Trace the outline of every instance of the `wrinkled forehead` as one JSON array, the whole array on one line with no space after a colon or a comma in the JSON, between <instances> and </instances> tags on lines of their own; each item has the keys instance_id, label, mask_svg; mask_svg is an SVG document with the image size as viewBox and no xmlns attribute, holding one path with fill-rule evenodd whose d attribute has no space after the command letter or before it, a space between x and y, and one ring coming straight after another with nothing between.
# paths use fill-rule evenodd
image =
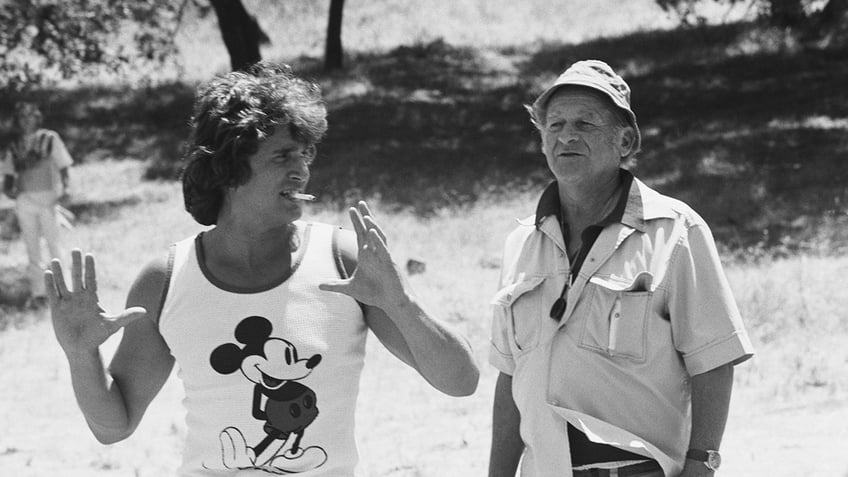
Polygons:
<instances>
[{"instance_id":1,"label":"wrinkled forehead","mask_svg":"<svg viewBox=\"0 0 848 477\"><path fill-rule=\"evenodd\" d=\"M547 119L578 115L586 117L595 117L603 119L613 119L615 112L615 106L602 94L591 89L577 86L569 86L558 89L547 102L545 113Z\"/></svg>"}]
</instances>

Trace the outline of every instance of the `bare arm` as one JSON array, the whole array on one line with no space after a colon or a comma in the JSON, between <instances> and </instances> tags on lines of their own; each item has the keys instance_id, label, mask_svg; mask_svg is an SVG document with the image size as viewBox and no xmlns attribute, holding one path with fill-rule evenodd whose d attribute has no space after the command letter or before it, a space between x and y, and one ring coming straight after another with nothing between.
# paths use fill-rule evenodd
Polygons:
<instances>
[{"instance_id":1,"label":"bare arm","mask_svg":"<svg viewBox=\"0 0 848 477\"><path fill-rule=\"evenodd\" d=\"M524 448L524 444L519 434L520 416L512 395L512 377L504 373L500 373L497 380L495 391L493 409L492 441L491 445L489 467L489 477L514 477L516 473Z\"/></svg>"},{"instance_id":2,"label":"bare arm","mask_svg":"<svg viewBox=\"0 0 848 477\"><path fill-rule=\"evenodd\" d=\"M689 448L704 450L718 450L723 436L728 415L733 379L733 364L727 364L701 374L696 375L691 378L692 412L692 427L690 437ZM715 473L707 468L703 463L687 459L681 477L706 476L711 476Z\"/></svg>"},{"instance_id":3,"label":"bare arm","mask_svg":"<svg viewBox=\"0 0 848 477\"><path fill-rule=\"evenodd\" d=\"M166 279L163 261L152 263L138 276L129 293L126 309L117 315L109 315L98 305L94 261L91 255L85 256L85 278L83 279L81 251L75 249L72 253L72 289L66 288L60 261L54 260L45 276L54 330L58 340L68 359L75 396L89 426L97 439L103 443L113 443L128 437L137 427L146 408L165 382L173 366L173 359L158 330L159 302ZM124 334L108 371L104 367L99 346L123 326Z\"/></svg>"},{"instance_id":4,"label":"bare arm","mask_svg":"<svg viewBox=\"0 0 848 477\"><path fill-rule=\"evenodd\" d=\"M479 371L468 342L441 322L433 318L418 301L393 262L385 244L385 236L373 220L364 202L360 202L359 209L351 209L351 216L356 234L356 242L350 234L340 240L340 247L344 254L350 256L356 253L359 259L352 278L320 285L322 290L334 291L347 294L363 304L366 322L381 342L397 357L415 369L434 387L447 394L454 396L463 396L473 394L479 379Z\"/></svg>"},{"instance_id":5,"label":"bare arm","mask_svg":"<svg viewBox=\"0 0 848 477\"><path fill-rule=\"evenodd\" d=\"M394 307L387 307L388 311L372 306L365 306L365 318L370 328L387 349L404 362L412 367L434 387L451 396L470 396L476 389L479 378L479 371L473 357L469 343L442 323L432 318L413 297L406 297Z\"/></svg>"}]
</instances>

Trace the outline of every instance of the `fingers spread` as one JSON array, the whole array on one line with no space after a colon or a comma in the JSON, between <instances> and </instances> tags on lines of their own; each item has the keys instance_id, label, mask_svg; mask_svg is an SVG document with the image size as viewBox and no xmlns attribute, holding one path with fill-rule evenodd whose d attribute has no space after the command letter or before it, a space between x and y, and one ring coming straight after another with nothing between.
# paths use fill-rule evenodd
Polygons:
<instances>
[{"instance_id":1,"label":"fingers spread","mask_svg":"<svg viewBox=\"0 0 848 477\"><path fill-rule=\"evenodd\" d=\"M345 280L338 280L325 282L319 284L319 289L323 291L327 291L341 293L345 293L345 292L349 286L350 278Z\"/></svg>"},{"instance_id":2,"label":"fingers spread","mask_svg":"<svg viewBox=\"0 0 848 477\"><path fill-rule=\"evenodd\" d=\"M373 216L372 211L371 213L370 209L367 204L364 200L362 200L358 202L357 207L362 216Z\"/></svg>"},{"instance_id":3,"label":"fingers spread","mask_svg":"<svg viewBox=\"0 0 848 477\"><path fill-rule=\"evenodd\" d=\"M93 255L89 254L86 254L85 259L85 288L91 292L97 292L97 284L95 268L95 263Z\"/></svg>"},{"instance_id":4,"label":"fingers spread","mask_svg":"<svg viewBox=\"0 0 848 477\"><path fill-rule=\"evenodd\" d=\"M364 223L362 217L357 209L352 206L349 210L349 215L355 232L357 237L358 244L360 248L364 245L364 241L366 234L366 228Z\"/></svg>"},{"instance_id":5,"label":"fingers spread","mask_svg":"<svg viewBox=\"0 0 848 477\"><path fill-rule=\"evenodd\" d=\"M60 297L68 294L68 290L65 283L62 269L60 260L56 259L52 259L50 270L52 271L53 281Z\"/></svg>"},{"instance_id":6,"label":"fingers spread","mask_svg":"<svg viewBox=\"0 0 848 477\"><path fill-rule=\"evenodd\" d=\"M388 242L385 234L381 228L374 220L372 216L367 215L363 217L363 219L369 231L371 230L376 231L379 236L383 242Z\"/></svg>"},{"instance_id":7,"label":"fingers spread","mask_svg":"<svg viewBox=\"0 0 848 477\"><path fill-rule=\"evenodd\" d=\"M142 307L131 307L116 315L108 315L102 314L103 318L112 323L115 329L125 326L134 321L147 315L147 310Z\"/></svg>"},{"instance_id":8,"label":"fingers spread","mask_svg":"<svg viewBox=\"0 0 848 477\"><path fill-rule=\"evenodd\" d=\"M384 239L378 231L374 229L370 229L368 238L369 240L369 245L372 247L378 258L385 259L389 257L389 253Z\"/></svg>"},{"instance_id":9,"label":"fingers spread","mask_svg":"<svg viewBox=\"0 0 848 477\"><path fill-rule=\"evenodd\" d=\"M59 295L55 285L53 272L50 270L45 270L43 275L47 297L48 297L48 301L51 307L58 301Z\"/></svg>"},{"instance_id":10,"label":"fingers spread","mask_svg":"<svg viewBox=\"0 0 848 477\"><path fill-rule=\"evenodd\" d=\"M78 291L82 290L82 252L76 248L71 251L71 289L74 291Z\"/></svg>"}]
</instances>

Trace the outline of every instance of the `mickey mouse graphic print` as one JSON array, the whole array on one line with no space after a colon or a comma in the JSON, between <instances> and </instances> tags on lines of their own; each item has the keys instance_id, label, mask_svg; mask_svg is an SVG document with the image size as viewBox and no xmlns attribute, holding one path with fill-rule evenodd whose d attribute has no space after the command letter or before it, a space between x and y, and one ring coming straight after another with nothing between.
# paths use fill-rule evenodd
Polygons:
<instances>
[{"instance_id":1,"label":"mickey mouse graphic print","mask_svg":"<svg viewBox=\"0 0 848 477\"><path fill-rule=\"evenodd\" d=\"M236 328L236 339L245 346L229 343L216 347L209 359L214 370L222 374L230 374L239 370L253 387L252 415L256 419L264 422L263 429L268 435L254 446L248 445L241 430L235 427L228 427L220 433L222 456L225 466L229 468L261 468L271 471L277 470L287 472L309 470L320 467L328 458L322 447L316 446L301 448L300 443L305 430L317 417L318 412L315 391L297 381L306 377L321 360L321 354L316 354L307 359L298 359L297 350L292 343L280 338L271 338L272 325L266 318L256 316L244 319ZM288 446L288 439L293 436L295 440ZM273 442L281 445L272 446Z\"/></svg>"},{"instance_id":2,"label":"mickey mouse graphic print","mask_svg":"<svg viewBox=\"0 0 848 477\"><path fill-rule=\"evenodd\" d=\"M342 276L334 239L337 228L326 224L295 222L302 241L293 259L291 275L265 289L235 289L215 280L205 267L200 235L176 243L172 250L171 277L160 320L160 330L175 357L185 394L187 436L180 476L209 476L296 475L305 477L352 476L358 460L354 432L354 415L364 357L367 328L359 304L347 295L320 291L317 284Z\"/></svg>"}]
</instances>

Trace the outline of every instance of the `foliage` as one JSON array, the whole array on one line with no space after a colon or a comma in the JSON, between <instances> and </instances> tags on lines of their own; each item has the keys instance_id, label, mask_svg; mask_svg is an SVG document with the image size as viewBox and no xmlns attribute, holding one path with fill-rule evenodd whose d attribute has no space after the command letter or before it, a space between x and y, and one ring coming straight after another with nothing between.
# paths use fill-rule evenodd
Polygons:
<instances>
[{"instance_id":1,"label":"foliage","mask_svg":"<svg viewBox=\"0 0 848 477\"><path fill-rule=\"evenodd\" d=\"M8 0L0 8L0 89L18 91L36 86L54 83L62 79L108 75L118 75L129 72L151 71L172 59L176 50L174 37L181 16L189 1L175 2L165 0Z\"/></svg>"},{"instance_id":2,"label":"foliage","mask_svg":"<svg viewBox=\"0 0 848 477\"><path fill-rule=\"evenodd\" d=\"M782 27L800 27L804 26L813 20L817 14L824 10L829 1L815 0L656 0L657 4L665 11L676 15L684 25L704 25L708 18L700 12L700 8L706 4L715 4L729 9L741 5L745 6L749 11L753 9L756 16L765 20L772 25Z\"/></svg>"}]
</instances>

